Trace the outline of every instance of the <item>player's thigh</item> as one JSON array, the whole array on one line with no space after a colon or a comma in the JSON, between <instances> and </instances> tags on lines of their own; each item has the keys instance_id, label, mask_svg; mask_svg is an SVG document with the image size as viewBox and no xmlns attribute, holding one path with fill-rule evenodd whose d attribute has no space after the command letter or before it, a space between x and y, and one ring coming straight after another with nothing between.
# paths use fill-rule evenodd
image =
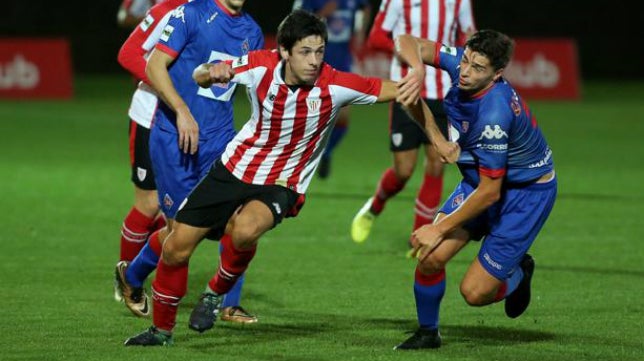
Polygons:
<instances>
[{"instance_id":1,"label":"player's thigh","mask_svg":"<svg viewBox=\"0 0 644 361\"><path fill-rule=\"evenodd\" d=\"M243 206L239 212L234 217L231 222L232 226L232 237L236 245L243 246L252 246L261 235L272 228L274 223L274 218L269 206L262 202L257 200L251 200Z\"/></svg>"},{"instance_id":2,"label":"player's thigh","mask_svg":"<svg viewBox=\"0 0 644 361\"><path fill-rule=\"evenodd\" d=\"M464 247L467 245L470 237L469 232L461 228L457 228L457 229L449 233L441 243L424 261L419 264L422 272L429 273L433 273L445 268L446 264ZM436 218L436 224L446 215L442 213L439 213Z\"/></svg>"}]
</instances>

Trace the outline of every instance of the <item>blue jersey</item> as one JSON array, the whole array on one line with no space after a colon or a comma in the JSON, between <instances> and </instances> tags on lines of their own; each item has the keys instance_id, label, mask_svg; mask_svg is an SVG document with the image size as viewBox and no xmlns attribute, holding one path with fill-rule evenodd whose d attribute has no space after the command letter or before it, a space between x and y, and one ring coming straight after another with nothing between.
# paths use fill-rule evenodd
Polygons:
<instances>
[{"instance_id":1,"label":"blue jersey","mask_svg":"<svg viewBox=\"0 0 644 361\"><path fill-rule=\"evenodd\" d=\"M450 137L452 141L457 141L462 150L457 164L466 182L476 187L479 183L479 173L495 178L505 176L505 184L511 186L533 181L553 170L552 152L537 125L535 117L526 104L507 81L502 78L481 94L471 96L458 89L458 81L460 69L459 65L464 49L442 45L439 54L439 66L450 74L452 85L444 101L444 108L450 124Z\"/></svg>"},{"instance_id":2,"label":"blue jersey","mask_svg":"<svg viewBox=\"0 0 644 361\"><path fill-rule=\"evenodd\" d=\"M246 54L251 50L263 48L264 39L260 28L250 16L243 12L238 15L232 15L215 0L196 0L176 8L163 31L156 48L176 58L167 70L175 88L185 102L199 126L200 134L204 139L217 138L217 134L229 134L234 131L233 122L233 110L230 100L236 84L223 85L217 84L208 89L201 89L192 78L192 72L200 64L217 60L226 60L235 59ZM165 130L176 133L176 114L165 103L161 102L155 118L155 125ZM227 142L229 135L222 141Z\"/></svg>"},{"instance_id":3,"label":"blue jersey","mask_svg":"<svg viewBox=\"0 0 644 361\"><path fill-rule=\"evenodd\" d=\"M331 15L326 18L328 35L328 41L325 50L325 61L338 70L346 71L350 71L351 61L350 42L353 32L356 12L369 4L368 0L336 0L337 4L337 8ZM329 0L302 0L302 8L314 13L320 11Z\"/></svg>"}]
</instances>

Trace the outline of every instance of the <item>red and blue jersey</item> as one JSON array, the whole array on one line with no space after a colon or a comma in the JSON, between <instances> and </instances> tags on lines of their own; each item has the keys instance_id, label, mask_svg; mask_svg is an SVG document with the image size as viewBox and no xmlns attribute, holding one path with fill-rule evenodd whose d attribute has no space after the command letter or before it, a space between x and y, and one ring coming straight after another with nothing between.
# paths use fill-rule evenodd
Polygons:
<instances>
[{"instance_id":1,"label":"red and blue jersey","mask_svg":"<svg viewBox=\"0 0 644 361\"><path fill-rule=\"evenodd\" d=\"M246 54L251 50L263 48L264 42L263 35L259 26L249 15L243 12L236 15L231 13L216 0L195 0L176 8L162 32L156 49L164 52L176 59L168 68L169 74L175 88L187 105L199 126L200 136L206 139L218 137L218 134L229 134L234 131L233 122L233 110L230 100L234 91L234 83L227 85L217 84L208 89L202 89L192 80L192 72L200 64L213 61L235 59ZM155 120L155 126L176 133L176 115L172 109L162 103L159 107Z\"/></svg>"},{"instance_id":2,"label":"red and blue jersey","mask_svg":"<svg viewBox=\"0 0 644 361\"><path fill-rule=\"evenodd\" d=\"M493 178L504 177L506 185L511 186L533 181L553 170L552 152L537 124L535 116L524 101L506 80L501 78L490 88L478 94L472 95L465 93L458 88L458 81L460 69L459 65L464 49L437 44L435 64L449 73L453 84L444 101L444 108L450 124L450 138L461 146L461 155L457 163L465 181L476 187L479 183L479 173Z\"/></svg>"}]
</instances>

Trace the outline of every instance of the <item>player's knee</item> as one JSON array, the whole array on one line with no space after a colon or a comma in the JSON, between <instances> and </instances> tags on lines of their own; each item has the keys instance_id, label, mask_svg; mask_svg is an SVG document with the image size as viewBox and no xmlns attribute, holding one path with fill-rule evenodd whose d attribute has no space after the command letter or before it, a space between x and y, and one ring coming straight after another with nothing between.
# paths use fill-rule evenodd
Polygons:
<instances>
[{"instance_id":1,"label":"player's knee","mask_svg":"<svg viewBox=\"0 0 644 361\"><path fill-rule=\"evenodd\" d=\"M460 286L460 292L462 296L468 305L473 306L481 306L489 304L489 295L480 288L473 285L470 285L463 281Z\"/></svg>"},{"instance_id":2,"label":"player's knee","mask_svg":"<svg viewBox=\"0 0 644 361\"><path fill-rule=\"evenodd\" d=\"M432 254L426 258L426 259L419 263L419 267L421 272L425 274L431 274L436 273L444 269L446 264L446 260L442 260L441 258L436 256Z\"/></svg>"},{"instance_id":3,"label":"player's knee","mask_svg":"<svg viewBox=\"0 0 644 361\"><path fill-rule=\"evenodd\" d=\"M395 169L396 177L400 182L405 183L410 179L413 174L414 170L414 165L410 164L398 164L400 165L396 165Z\"/></svg>"},{"instance_id":4,"label":"player's knee","mask_svg":"<svg viewBox=\"0 0 644 361\"><path fill-rule=\"evenodd\" d=\"M256 223L252 222L242 222L236 221L230 233L234 244L236 248L243 249L251 248L255 246L260 235L261 235L261 231Z\"/></svg>"},{"instance_id":5,"label":"player's knee","mask_svg":"<svg viewBox=\"0 0 644 361\"><path fill-rule=\"evenodd\" d=\"M176 233L167 238L163 243L163 247L162 256L164 263L170 266L177 266L184 265L188 263L191 255L194 248L182 242L176 237Z\"/></svg>"}]
</instances>

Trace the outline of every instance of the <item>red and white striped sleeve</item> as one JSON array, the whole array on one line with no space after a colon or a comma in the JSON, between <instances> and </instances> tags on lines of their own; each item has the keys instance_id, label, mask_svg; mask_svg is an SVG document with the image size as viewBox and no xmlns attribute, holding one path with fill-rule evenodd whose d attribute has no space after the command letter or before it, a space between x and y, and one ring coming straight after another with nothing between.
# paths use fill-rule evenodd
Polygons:
<instances>
[{"instance_id":1,"label":"red and white striped sleeve","mask_svg":"<svg viewBox=\"0 0 644 361\"><path fill-rule=\"evenodd\" d=\"M171 7L166 2L153 7L146 16L130 35L124 43L119 51L117 59L120 65L132 74L137 79L149 84L145 70L147 59L147 55L157 42L161 34L163 28L169 19Z\"/></svg>"},{"instance_id":2,"label":"red and white striped sleeve","mask_svg":"<svg viewBox=\"0 0 644 361\"><path fill-rule=\"evenodd\" d=\"M335 73L329 85L329 87L337 103L341 105L354 104L372 104L376 102L380 93L382 85L382 80L378 78L364 77L353 73L343 72L335 70Z\"/></svg>"},{"instance_id":3,"label":"red and white striped sleeve","mask_svg":"<svg viewBox=\"0 0 644 361\"><path fill-rule=\"evenodd\" d=\"M394 22L396 15L396 8L392 9L391 4L392 0L383 0L380 7L379 11L374 19L367 41L367 46L373 49L379 50L391 53L393 53L393 49L394 45L392 37L392 31ZM385 19L387 19L387 25L385 28Z\"/></svg>"}]
</instances>

